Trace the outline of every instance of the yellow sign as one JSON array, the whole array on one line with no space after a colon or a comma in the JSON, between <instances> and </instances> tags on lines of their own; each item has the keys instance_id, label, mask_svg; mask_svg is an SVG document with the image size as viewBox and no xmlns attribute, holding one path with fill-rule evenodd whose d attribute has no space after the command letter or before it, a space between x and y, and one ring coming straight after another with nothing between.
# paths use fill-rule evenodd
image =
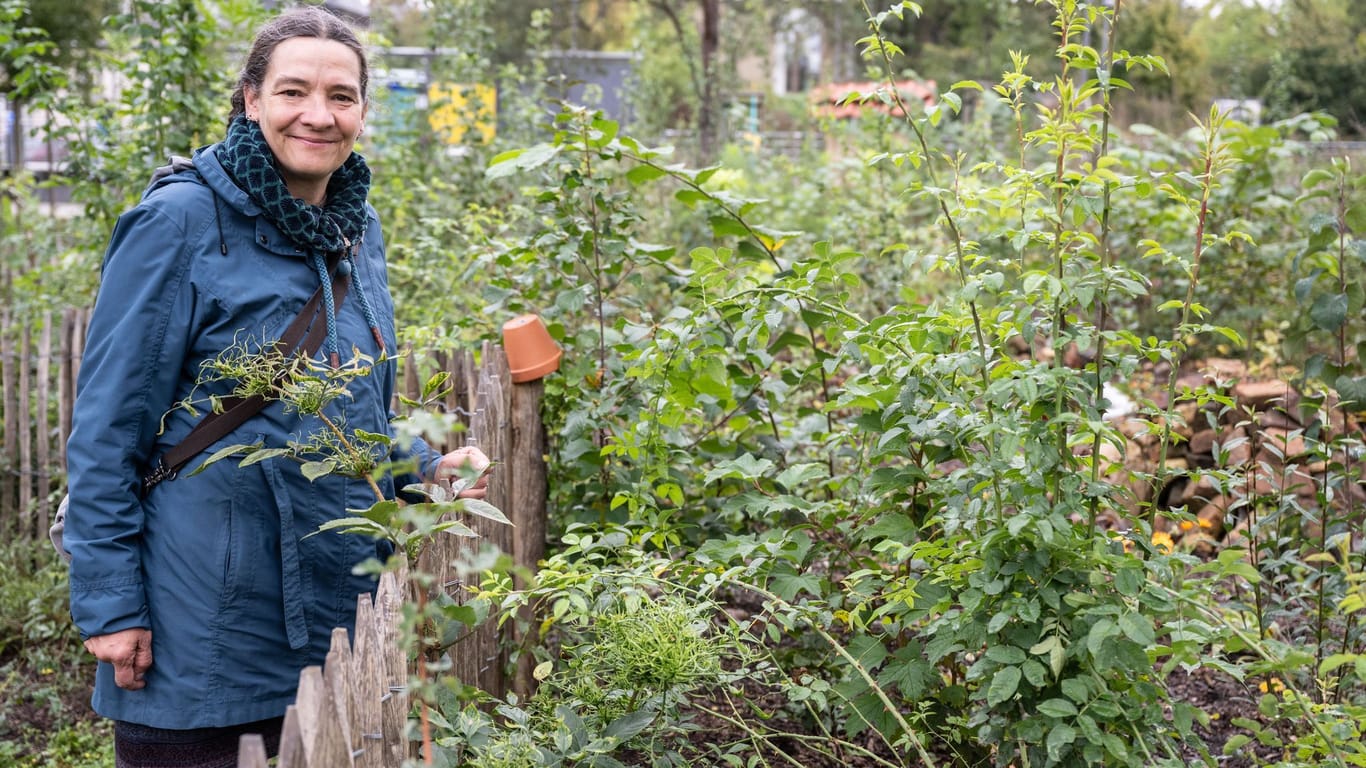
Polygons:
<instances>
[{"instance_id":1,"label":"yellow sign","mask_svg":"<svg viewBox=\"0 0 1366 768\"><path fill-rule=\"evenodd\" d=\"M494 87L482 84L433 83L428 86L429 120L430 127L449 144L490 143L496 135L497 95ZM470 139L466 140L467 134L471 134Z\"/></svg>"}]
</instances>

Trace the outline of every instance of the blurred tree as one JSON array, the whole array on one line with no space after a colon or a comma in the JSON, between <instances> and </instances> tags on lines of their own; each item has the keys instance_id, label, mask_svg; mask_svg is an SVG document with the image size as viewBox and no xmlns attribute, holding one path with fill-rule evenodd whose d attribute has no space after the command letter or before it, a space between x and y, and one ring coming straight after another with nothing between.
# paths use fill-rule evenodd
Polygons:
<instances>
[{"instance_id":1,"label":"blurred tree","mask_svg":"<svg viewBox=\"0 0 1366 768\"><path fill-rule=\"evenodd\" d=\"M52 91L59 84L88 88L98 67L86 65L96 52L103 29L103 19L116 8L114 0L5 0L0 12L3 17L3 53L0 57L0 89L10 108L10 125L17 127L12 132L7 161L19 165L24 156L23 114L26 107L32 100Z\"/></svg>"},{"instance_id":2,"label":"blurred tree","mask_svg":"<svg viewBox=\"0 0 1366 768\"><path fill-rule=\"evenodd\" d=\"M1361 12L1360 0L1285 0L1280 12L1276 47L1263 94L1269 119L1278 119L1309 111L1325 111L1335 116L1346 133L1358 136L1366 134L1366 15Z\"/></svg>"},{"instance_id":3,"label":"blurred tree","mask_svg":"<svg viewBox=\"0 0 1366 768\"><path fill-rule=\"evenodd\" d=\"M1020 0L960 0L950 3L922 3L923 13L919 18L908 12L902 20L891 19L885 29L887 36L906 51L908 66L920 77L946 84L963 80L996 81L1010 60L1009 51L1014 50L1025 53L1042 66L1047 66L1047 56L1054 46L1050 24L1053 14L1046 3L1024 2Z\"/></svg>"},{"instance_id":4,"label":"blurred tree","mask_svg":"<svg viewBox=\"0 0 1366 768\"><path fill-rule=\"evenodd\" d=\"M1268 80L1274 53L1277 20L1274 13L1256 2L1245 0L1219 0L1208 5L1207 12L1199 15L1192 24L1190 38L1197 43L1203 53L1196 82L1201 84L1204 98L1252 98L1260 96Z\"/></svg>"},{"instance_id":5,"label":"blurred tree","mask_svg":"<svg viewBox=\"0 0 1366 768\"><path fill-rule=\"evenodd\" d=\"M1182 112L1202 110L1196 100L1204 96L1199 78L1202 66L1201 43L1191 35L1192 26L1204 13L1201 9L1187 8L1181 0L1127 0L1123 3L1117 30L1117 47L1136 53L1158 55L1165 60L1170 73L1140 68L1127 72L1123 77L1141 94L1157 95L1179 106Z\"/></svg>"}]
</instances>

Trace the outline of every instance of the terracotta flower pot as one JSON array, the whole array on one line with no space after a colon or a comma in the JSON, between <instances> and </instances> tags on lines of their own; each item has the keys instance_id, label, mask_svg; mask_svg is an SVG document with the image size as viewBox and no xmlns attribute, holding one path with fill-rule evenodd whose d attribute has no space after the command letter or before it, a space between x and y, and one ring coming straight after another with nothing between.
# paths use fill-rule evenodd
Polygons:
<instances>
[{"instance_id":1,"label":"terracotta flower pot","mask_svg":"<svg viewBox=\"0 0 1366 768\"><path fill-rule=\"evenodd\" d=\"M522 383L536 380L558 369L562 351L550 335L540 317L535 314L524 314L504 323L502 330L504 346L513 383Z\"/></svg>"}]
</instances>

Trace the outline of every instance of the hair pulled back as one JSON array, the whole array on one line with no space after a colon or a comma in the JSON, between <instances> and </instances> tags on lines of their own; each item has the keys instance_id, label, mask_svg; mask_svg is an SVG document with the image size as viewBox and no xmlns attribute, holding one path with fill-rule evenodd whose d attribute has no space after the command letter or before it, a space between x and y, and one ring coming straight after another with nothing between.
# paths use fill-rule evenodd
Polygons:
<instances>
[{"instance_id":1,"label":"hair pulled back","mask_svg":"<svg viewBox=\"0 0 1366 768\"><path fill-rule=\"evenodd\" d=\"M321 8L309 6L288 10L262 26L255 37L231 96L231 110L228 117L229 125L237 116L245 114L245 94L248 89L259 92L262 85L275 49L280 43L293 38L306 37L339 42L354 52L359 60L360 88L362 99L368 102L368 61L364 48L354 30L338 17Z\"/></svg>"}]
</instances>

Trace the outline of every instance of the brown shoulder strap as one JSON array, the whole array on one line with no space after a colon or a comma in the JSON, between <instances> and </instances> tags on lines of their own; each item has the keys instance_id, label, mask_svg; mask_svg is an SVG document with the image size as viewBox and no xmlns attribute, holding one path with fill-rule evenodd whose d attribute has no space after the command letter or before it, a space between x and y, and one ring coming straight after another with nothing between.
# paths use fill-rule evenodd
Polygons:
<instances>
[{"instance_id":1,"label":"brown shoulder strap","mask_svg":"<svg viewBox=\"0 0 1366 768\"><path fill-rule=\"evenodd\" d=\"M258 395L247 397L227 397L220 404L220 409L208 414L175 446L165 452L143 478L142 493L144 497L158 482L173 478L188 461L244 423L266 406L266 399ZM281 336L277 343L286 353L312 357L321 346L326 334L326 322L313 322L322 303L323 290L321 284ZM351 281L336 268L340 258L333 256L328 262L334 300L334 311L340 310Z\"/></svg>"}]
</instances>

